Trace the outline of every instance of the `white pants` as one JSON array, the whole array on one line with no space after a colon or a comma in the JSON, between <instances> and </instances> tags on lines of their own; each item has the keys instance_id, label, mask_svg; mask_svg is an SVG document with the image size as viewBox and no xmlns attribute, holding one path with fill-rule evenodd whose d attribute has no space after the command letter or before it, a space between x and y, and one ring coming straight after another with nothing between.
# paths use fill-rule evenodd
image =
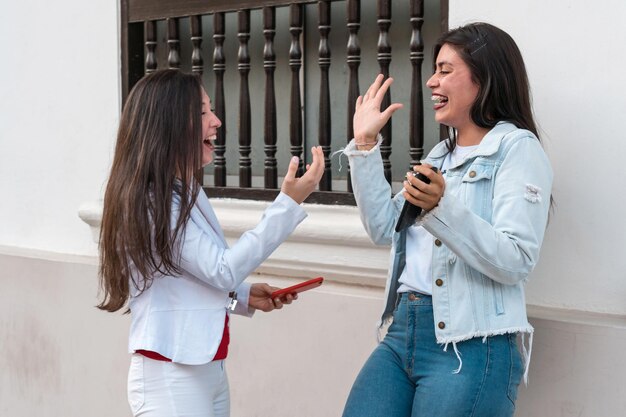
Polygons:
<instances>
[{"instance_id":1,"label":"white pants","mask_svg":"<svg viewBox=\"0 0 626 417\"><path fill-rule=\"evenodd\" d=\"M133 415L137 417L228 417L230 413L230 402L228 382L223 360L215 361L201 365L186 365L150 359L139 354L132 354L128 378L128 399Z\"/></svg>"}]
</instances>

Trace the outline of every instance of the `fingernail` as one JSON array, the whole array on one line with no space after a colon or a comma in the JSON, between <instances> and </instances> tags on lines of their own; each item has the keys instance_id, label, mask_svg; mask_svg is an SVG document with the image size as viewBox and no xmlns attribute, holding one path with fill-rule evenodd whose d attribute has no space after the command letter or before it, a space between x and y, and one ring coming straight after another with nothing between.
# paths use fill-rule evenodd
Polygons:
<instances>
[{"instance_id":1,"label":"fingernail","mask_svg":"<svg viewBox=\"0 0 626 417\"><path fill-rule=\"evenodd\" d=\"M299 158L297 156L293 156L291 159L291 163L293 163L297 164L299 162Z\"/></svg>"}]
</instances>

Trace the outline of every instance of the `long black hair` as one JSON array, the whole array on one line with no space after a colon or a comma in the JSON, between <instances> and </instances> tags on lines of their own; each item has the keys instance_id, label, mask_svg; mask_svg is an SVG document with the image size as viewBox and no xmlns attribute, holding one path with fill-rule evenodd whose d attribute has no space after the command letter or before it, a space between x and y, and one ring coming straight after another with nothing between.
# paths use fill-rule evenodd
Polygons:
<instances>
[{"instance_id":1,"label":"long black hair","mask_svg":"<svg viewBox=\"0 0 626 417\"><path fill-rule=\"evenodd\" d=\"M436 60L441 48L446 44L454 48L470 70L472 79L480 87L477 96L470 110L470 117L477 126L484 128L491 128L501 121L506 121L531 132L539 138L532 111L529 83L525 66L521 53L514 40L504 31L490 24L478 22L453 29L443 34L438 40L434 48L434 64L436 69ZM456 132L452 129L448 146L451 151L456 146Z\"/></svg>"}]
</instances>

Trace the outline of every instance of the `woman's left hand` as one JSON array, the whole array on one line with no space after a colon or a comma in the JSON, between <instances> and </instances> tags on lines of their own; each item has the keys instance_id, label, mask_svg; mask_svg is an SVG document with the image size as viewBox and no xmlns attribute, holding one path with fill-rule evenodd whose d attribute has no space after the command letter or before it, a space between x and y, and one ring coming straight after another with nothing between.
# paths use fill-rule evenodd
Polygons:
<instances>
[{"instance_id":1,"label":"woman's left hand","mask_svg":"<svg viewBox=\"0 0 626 417\"><path fill-rule=\"evenodd\" d=\"M406 179L404 182L404 195L407 201L416 206L420 207L424 210L429 211L437 206L444 193L445 187L445 181L440 171L434 172L429 164L423 164L414 166L414 171L423 174L431 181L429 185L415 177L411 173L407 173Z\"/></svg>"},{"instance_id":2,"label":"woman's left hand","mask_svg":"<svg viewBox=\"0 0 626 417\"><path fill-rule=\"evenodd\" d=\"M270 297L273 292L279 290L280 288L270 286L265 283L260 284L252 284L248 302L249 306L265 312L269 312L275 309L281 309L284 304L291 304L293 300L297 300L297 295L288 294L281 298L277 298L273 299Z\"/></svg>"},{"instance_id":3,"label":"woman's left hand","mask_svg":"<svg viewBox=\"0 0 626 417\"><path fill-rule=\"evenodd\" d=\"M364 95L358 97L355 106L355 112L353 116L353 131L356 144L364 145L369 148L376 144L376 138L381 129L385 126L395 111L404 107L399 103L395 103L391 104L381 112L381 105L386 93L393 82L393 78L388 78L385 81L383 75L379 74Z\"/></svg>"}]
</instances>

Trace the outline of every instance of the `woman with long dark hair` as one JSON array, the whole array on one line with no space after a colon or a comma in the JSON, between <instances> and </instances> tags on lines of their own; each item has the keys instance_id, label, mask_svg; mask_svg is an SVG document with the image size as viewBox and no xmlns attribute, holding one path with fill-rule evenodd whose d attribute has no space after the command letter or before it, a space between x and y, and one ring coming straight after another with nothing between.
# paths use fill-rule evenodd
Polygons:
<instances>
[{"instance_id":1,"label":"woman with long dark hair","mask_svg":"<svg viewBox=\"0 0 626 417\"><path fill-rule=\"evenodd\" d=\"M375 244L392 244L392 263L387 284L387 300L380 324L392 321L385 337L369 358L352 387L343 415L347 417L387 416L500 417L513 416L518 386L529 366L533 329L526 316L524 284L538 260L551 202L552 168L541 146L532 113L529 86L522 55L510 35L487 23L474 23L444 33L435 46L434 75L426 82L432 93L436 121L449 127L451 137L435 146L424 162L407 175L403 190L390 200L391 189L385 179L377 134L401 104L393 104L381 112L382 99L393 80L378 76L364 95L357 100L354 118L354 138L344 152L349 156L354 193L365 227ZM397 223L405 202L422 210L414 224ZM522 355L516 341L521 334Z\"/></svg>"},{"instance_id":2,"label":"woman with long dark hair","mask_svg":"<svg viewBox=\"0 0 626 417\"><path fill-rule=\"evenodd\" d=\"M267 312L292 302L295 297L288 295L283 299L271 299L270 294L277 289L265 284L249 284L244 281L287 237L307 215L299 204L315 189L323 174L324 158L320 147L312 148L313 162L301 178L295 178L299 158L292 158L279 195L267 209L257 227L243 234L233 246L229 247L209 201L194 176L213 159L214 141L221 122L212 111L210 101L198 77L173 70L162 70L146 76L137 83L129 95L121 118L113 163L105 194L100 241L100 279L104 297L98 308L112 312L128 307L131 314L129 349L132 354L128 383L129 402L134 416L207 416L224 417L229 415L229 390L224 365L229 343L229 311L250 316L256 308Z\"/></svg>"}]
</instances>

